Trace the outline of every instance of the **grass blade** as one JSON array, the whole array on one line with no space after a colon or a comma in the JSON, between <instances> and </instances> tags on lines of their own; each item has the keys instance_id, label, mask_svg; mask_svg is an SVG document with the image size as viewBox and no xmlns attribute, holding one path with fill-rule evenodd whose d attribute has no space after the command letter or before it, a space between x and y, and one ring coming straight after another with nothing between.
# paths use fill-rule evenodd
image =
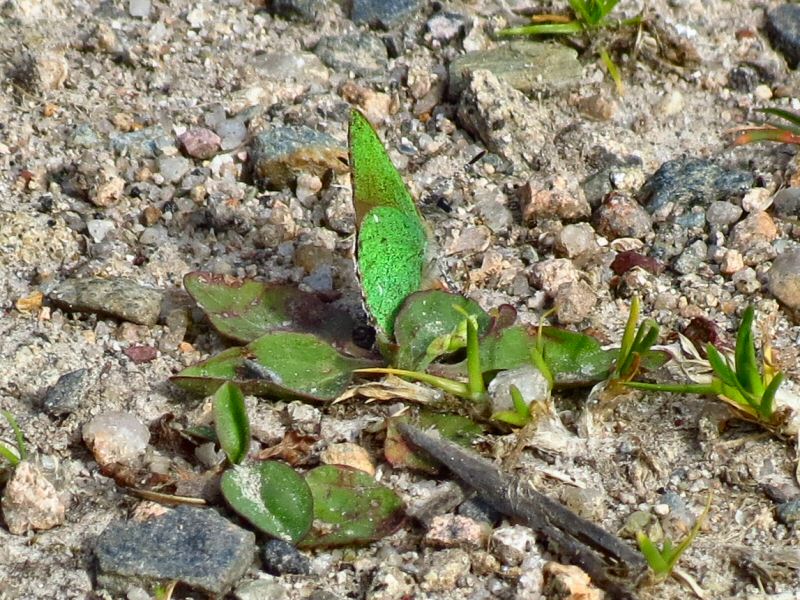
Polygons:
<instances>
[{"instance_id":1,"label":"grass blade","mask_svg":"<svg viewBox=\"0 0 800 600\"><path fill-rule=\"evenodd\" d=\"M736 376L742 387L747 391L759 397L763 394L764 388L756 358L755 345L753 340L752 327L754 319L754 310L751 304L744 312L738 332L735 348L735 362Z\"/></svg>"},{"instance_id":2,"label":"grass blade","mask_svg":"<svg viewBox=\"0 0 800 600\"><path fill-rule=\"evenodd\" d=\"M14 416L9 411L4 410L0 411L11 427L14 433L20 460L25 460L27 457L27 450L24 436Z\"/></svg>"},{"instance_id":3,"label":"grass blade","mask_svg":"<svg viewBox=\"0 0 800 600\"><path fill-rule=\"evenodd\" d=\"M733 388L739 389L741 386L737 378L735 373L731 368L726 360L714 346L709 343L706 347L707 357L715 375L726 385Z\"/></svg>"},{"instance_id":4,"label":"grass blade","mask_svg":"<svg viewBox=\"0 0 800 600\"><path fill-rule=\"evenodd\" d=\"M616 87L617 93L620 97L624 95L624 84L619 69L605 48L600 50L600 57Z\"/></svg>"},{"instance_id":5,"label":"grass blade","mask_svg":"<svg viewBox=\"0 0 800 600\"><path fill-rule=\"evenodd\" d=\"M566 35L575 34L583 32L584 28L577 20L565 23L543 23L505 29L498 32L498 36L505 37L531 35Z\"/></svg>"},{"instance_id":6,"label":"grass blade","mask_svg":"<svg viewBox=\"0 0 800 600\"><path fill-rule=\"evenodd\" d=\"M761 418L765 420L771 419L774 409L774 400L776 393L784 379L783 373L778 372L772 379L764 392L762 396L761 403L758 408L758 412Z\"/></svg>"},{"instance_id":7,"label":"grass blade","mask_svg":"<svg viewBox=\"0 0 800 600\"><path fill-rule=\"evenodd\" d=\"M748 130L736 137L733 142L734 145L741 145L763 141L767 141L791 144L800 144L800 134L796 134L790 131L773 127L761 127Z\"/></svg>"},{"instance_id":8,"label":"grass blade","mask_svg":"<svg viewBox=\"0 0 800 600\"><path fill-rule=\"evenodd\" d=\"M800 135L800 115L784 109L771 107L773 108L769 108L757 109L761 112L781 118L789 122L792 125L783 125L782 127L790 130Z\"/></svg>"}]
</instances>

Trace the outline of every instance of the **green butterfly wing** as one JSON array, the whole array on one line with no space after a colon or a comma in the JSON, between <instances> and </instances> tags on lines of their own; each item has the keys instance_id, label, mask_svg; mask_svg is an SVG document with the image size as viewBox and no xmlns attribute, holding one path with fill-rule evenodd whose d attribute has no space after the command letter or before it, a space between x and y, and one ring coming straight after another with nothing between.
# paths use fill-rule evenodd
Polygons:
<instances>
[{"instance_id":1,"label":"green butterfly wing","mask_svg":"<svg viewBox=\"0 0 800 600\"><path fill-rule=\"evenodd\" d=\"M407 296L428 286L436 277L433 237L404 183L372 126L358 110L352 110L349 125L349 145L354 207L358 234L356 252L357 264L366 308L382 332L391 339L396 314Z\"/></svg>"},{"instance_id":2,"label":"green butterfly wing","mask_svg":"<svg viewBox=\"0 0 800 600\"><path fill-rule=\"evenodd\" d=\"M368 310L375 320L379 328L389 336L393 335L394 320L401 305L407 296L421 289L423 284L423 274L427 261L427 236L424 228L418 220L410 217L391 206L373 208L362 221L358 239L357 254L358 265L365 302Z\"/></svg>"},{"instance_id":3,"label":"green butterfly wing","mask_svg":"<svg viewBox=\"0 0 800 600\"><path fill-rule=\"evenodd\" d=\"M356 225L359 229L363 220L370 210L379 206L392 206L401 212L410 216L414 215L421 222L422 218L400 175L391 161L374 128L360 111L353 109L351 113L349 125L349 155L353 193L353 202L356 214Z\"/></svg>"}]
</instances>

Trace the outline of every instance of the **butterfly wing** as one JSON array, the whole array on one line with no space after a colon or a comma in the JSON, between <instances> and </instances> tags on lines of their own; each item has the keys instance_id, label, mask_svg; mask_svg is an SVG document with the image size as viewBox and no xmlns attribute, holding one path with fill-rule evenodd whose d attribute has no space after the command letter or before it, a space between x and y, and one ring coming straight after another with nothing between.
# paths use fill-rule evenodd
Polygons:
<instances>
[{"instance_id":1,"label":"butterfly wing","mask_svg":"<svg viewBox=\"0 0 800 600\"><path fill-rule=\"evenodd\" d=\"M435 242L432 232L423 218L374 129L361 112L352 110L349 125L349 149L354 208L356 215L357 238L356 259L367 312L374 318L379 329L391 339L396 314L406 297L419 290L438 286L438 267Z\"/></svg>"},{"instance_id":2,"label":"butterfly wing","mask_svg":"<svg viewBox=\"0 0 800 600\"><path fill-rule=\"evenodd\" d=\"M428 239L426 230L422 223L393 207L375 207L368 212L361 224L357 246L357 261L366 307L380 329L388 336L392 337L395 317L402 303L407 296L421 289L423 285L423 273L426 267Z\"/></svg>"},{"instance_id":3,"label":"butterfly wing","mask_svg":"<svg viewBox=\"0 0 800 600\"><path fill-rule=\"evenodd\" d=\"M385 207L391 206L402 213L422 221L422 218L400 175L391 161L374 128L360 111L353 109L351 113L349 125L349 155L353 193L353 200L356 216L356 225L359 229L364 218L373 208L380 206Z\"/></svg>"}]
</instances>

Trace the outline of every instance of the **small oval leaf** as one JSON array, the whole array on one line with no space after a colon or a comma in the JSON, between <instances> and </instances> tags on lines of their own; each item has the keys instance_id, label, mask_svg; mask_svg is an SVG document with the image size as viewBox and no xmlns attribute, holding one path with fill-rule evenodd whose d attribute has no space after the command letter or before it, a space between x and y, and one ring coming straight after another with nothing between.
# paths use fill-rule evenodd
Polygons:
<instances>
[{"instance_id":1,"label":"small oval leaf","mask_svg":"<svg viewBox=\"0 0 800 600\"><path fill-rule=\"evenodd\" d=\"M296 542L305 536L311 525L313 514L313 499L308 485L293 469L280 462L266 461L259 463L251 463L239 466L235 466L224 473L221 480L221 489L226 500L233 510L263 532L285 541Z\"/></svg>"},{"instance_id":2,"label":"small oval leaf","mask_svg":"<svg viewBox=\"0 0 800 600\"><path fill-rule=\"evenodd\" d=\"M353 468L340 465L325 465L313 469L305 477L314 499L314 527L299 545L303 547L328 547L371 542L382 538L394 532L400 525L404 517L404 506L402 500L390 489L380 484L368 474Z\"/></svg>"},{"instance_id":3,"label":"small oval leaf","mask_svg":"<svg viewBox=\"0 0 800 600\"><path fill-rule=\"evenodd\" d=\"M246 457L250 444L250 431L249 422L244 402L244 396L238 387L230 382L225 382L215 393L213 399L213 410L216 435L221 447L232 464L238 464Z\"/></svg>"}]
</instances>

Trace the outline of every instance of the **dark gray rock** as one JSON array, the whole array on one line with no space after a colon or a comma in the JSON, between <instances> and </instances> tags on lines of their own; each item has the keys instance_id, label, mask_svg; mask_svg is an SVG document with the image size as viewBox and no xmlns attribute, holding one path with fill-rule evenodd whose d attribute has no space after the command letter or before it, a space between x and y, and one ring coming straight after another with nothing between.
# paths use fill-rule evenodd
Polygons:
<instances>
[{"instance_id":1,"label":"dark gray rock","mask_svg":"<svg viewBox=\"0 0 800 600\"><path fill-rule=\"evenodd\" d=\"M497 78L524 93L545 89L564 88L578 83L582 76L582 66L578 60L576 51L561 44L521 41L516 41L501 45L493 49L468 53L458 57L449 65L449 95L454 98L459 96L467 87L473 73L477 70L485 69L493 73Z\"/></svg>"},{"instance_id":2,"label":"dark gray rock","mask_svg":"<svg viewBox=\"0 0 800 600\"><path fill-rule=\"evenodd\" d=\"M276 15L286 18L296 18L303 21L310 22L314 22L319 14L329 9L330 2L324 0L269 0L267 4L268 11Z\"/></svg>"},{"instance_id":3,"label":"dark gray rock","mask_svg":"<svg viewBox=\"0 0 800 600\"><path fill-rule=\"evenodd\" d=\"M728 74L728 87L739 92L748 93L752 92L759 84L761 80L759 73L753 66L745 64L740 64L730 70Z\"/></svg>"},{"instance_id":4,"label":"dark gray rock","mask_svg":"<svg viewBox=\"0 0 800 600\"><path fill-rule=\"evenodd\" d=\"M344 147L330 136L305 126L279 126L267 129L259 133L253 140L250 152L250 158L254 178L260 186L270 189L282 189L290 186L301 172L312 174L322 178L329 169L339 173L347 172L346 161L347 153Z\"/></svg>"},{"instance_id":5,"label":"dark gray rock","mask_svg":"<svg viewBox=\"0 0 800 600\"><path fill-rule=\"evenodd\" d=\"M794 69L800 62L800 5L792 3L779 6L767 14L765 29L772 46L783 54L789 66Z\"/></svg>"},{"instance_id":6,"label":"dark gray rock","mask_svg":"<svg viewBox=\"0 0 800 600\"><path fill-rule=\"evenodd\" d=\"M164 515L142 523L119 521L112 523L99 537L95 549L98 565L98 583L113 592L124 595L130 585L152 588L157 585L176 580L192 588L211 595L221 595L228 591L245 572L252 562L255 550L255 536L225 519L213 510L180 506Z\"/></svg>"},{"instance_id":7,"label":"dark gray rock","mask_svg":"<svg viewBox=\"0 0 800 600\"><path fill-rule=\"evenodd\" d=\"M91 384L88 369L82 368L61 375L57 381L47 392L43 404L45 410L52 416L60 417L74 412L79 408L86 393Z\"/></svg>"},{"instance_id":8,"label":"dark gray rock","mask_svg":"<svg viewBox=\"0 0 800 600\"><path fill-rule=\"evenodd\" d=\"M325 65L337 71L345 73L351 71L357 75L366 77L378 75L386 71L388 64L388 53L385 45L380 38L364 31L349 35L325 36L321 38L313 51Z\"/></svg>"},{"instance_id":9,"label":"dark gray rock","mask_svg":"<svg viewBox=\"0 0 800 600\"><path fill-rule=\"evenodd\" d=\"M794 525L800 522L800 498L785 502L779 505L776 512L779 521L787 525Z\"/></svg>"},{"instance_id":10,"label":"dark gray rock","mask_svg":"<svg viewBox=\"0 0 800 600\"><path fill-rule=\"evenodd\" d=\"M502 519L502 515L490 505L475 496L467 500L458 506L457 513L462 516L467 517L475 521L488 523L493 526L498 525Z\"/></svg>"},{"instance_id":11,"label":"dark gray rock","mask_svg":"<svg viewBox=\"0 0 800 600\"><path fill-rule=\"evenodd\" d=\"M639 200L654 217L656 221L664 221L674 212L687 212L694 206L708 206L713 200L723 200L745 193L754 183L754 176L749 172L737 170L727 170L708 160L689 157L665 162L648 180L640 191Z\"/></svg>"},{"instance_id":12,"label":"dark gray rock","mask_svg":"<svg viewBox=\"0 0 800 600\"><path fill-rule=\"evenodd\" d=\"M390 29L399 25L413 14L421 4L420 0L350 0L350 17L353 22L366 24L372 27Z\"/></svg>"},{"instance_id":13,"label":"dark gray rock","mask_svg":"<svg viewBox=\"0 0 800 600\"><path fill-rule=\"evenodd\" d=\"M294 545L285 541L276 539L271 539L264 543L261 549L261 555L263 570L270 574L277 576L288 574L295 574L306 575L310 573L310 562L308 558L296 549Z\"/></svg>"},{"instance_id":14,"label":"dark gray rock","mask_svg":"<svg viewBox=\"0 0 800 600\"><path fill-rule=\"evenodd\" d=\"M69 279L57 285L48 295L49 299L57 305L69 311L96 313L144 325L156 325L160 313L163 296L163 291L139 285L131 280L123 278L106 279L90 278L88 279Z\"/></svg>"},{"instance_id":15,"label":"dark gray rock","mask_svg":"<svg viewBox=\"0 0 800 600\"><path fill-rule=\"evenodd\" d=\"M800 217L800 188L789 187L781 190L776 193L773 199L773 205L776 216L783 218L795 218Z\"/></svg>"}]
</instances>

